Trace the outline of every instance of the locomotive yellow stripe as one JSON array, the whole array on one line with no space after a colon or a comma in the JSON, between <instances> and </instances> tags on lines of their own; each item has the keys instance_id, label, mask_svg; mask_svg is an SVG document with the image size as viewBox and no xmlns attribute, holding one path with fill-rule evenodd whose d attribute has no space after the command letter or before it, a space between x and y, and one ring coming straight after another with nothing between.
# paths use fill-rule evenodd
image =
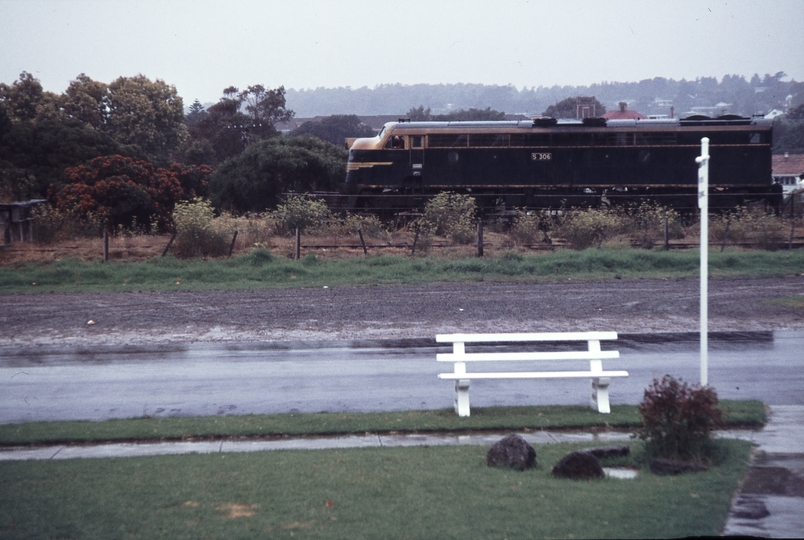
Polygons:
<instances>
[{"instance_id":1,"label":"locomotive yellow stripe","mask_svg":"<svg viewBox=\"0 0 804 540\"><path fill-rule=\"evenodd\" d=\"M371 168L377 166L390 166L394 162L348 162L346 168L347 171L351 171L358 170L364 168Z\"/></svg>"}]
</instances>

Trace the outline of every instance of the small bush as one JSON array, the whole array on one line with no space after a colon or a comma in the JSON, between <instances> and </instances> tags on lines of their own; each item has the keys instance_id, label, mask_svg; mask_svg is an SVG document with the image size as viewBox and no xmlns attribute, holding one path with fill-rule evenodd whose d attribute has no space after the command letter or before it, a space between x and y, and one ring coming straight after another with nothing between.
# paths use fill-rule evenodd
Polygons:
<instances>
[{"instance_id":1,"label":"small bush","mask_svg":"<svg viewBox=\"0 0 804 540\"><path fill-rule=\"evenodd\" d=\"M332 216L325 201L306 195L290 195L284 203L277 206L277 210L272 214L277 223L277 228L281 229L288 234L294 233L297 227L300 231L320 229L325 226Z\"/></svg>"},{"instance_id":2,"label":"small bush","mask_svg":"<svg viewBox=\"0 0 804 540\"><path fill-rule=\"evenodd\" d=\"M260 266L272 262L273 256L269 249L263 246L258 244L249 254L244 257L252 266Z\"/></svg>"},{"instance_id":3,"label":"small bush","mask_svg":"<svg viewBox=\"0 0 804 540\"><path fill-rule=\"evenodd\" d=\"M54 209L49 204L32 208L32 220L34 241L41 244L50 244L61 241L79 238L97 238L103 229L104 222L97 214L90 212L82 216L76 213Z\"/></svg>"},{"instance_id":4,"label":"small bush","mask_svg":"<svg viewBox=\"0 0 804 540\"><path fill-rule=\"evenodd\" d=\"M726 245L747 242L754 242L759 249L772 251L780 248L784 243L787 228L784 221L759 209L750 209L746 207L740 207L732 211L725 212L715 217L710 218L709 229L710 241L714 243L724 243L724 237Z\"/></svg>"},{"instance_id":5,"label":"small bush","mask_svg":"<svg viewBox=\"0 0 804 540\"><path fill-rule=\"evenodd\" d=\"M419 221L419 230L424 233L437 236L448 236L454 243L463 245L471 243L476 238L476 227L475 218L477 210L475 199L469 196L448 192L441 192L425 204L424 214Z\"/></svg>"},{"instance_id":6,"label":"small bush","mask_svg":"<svg viewBox=\"0 0 804 540\"><path fill-rule=\"evenodd\" d=\"M780 249L783 246L785 239L786 228L782 221L777 217L767 214L761 214L754 219L753 226L754 240L758 249L773 251Z\"/></svg>"},{"instance_id":7,"label":"small bush","mask_svg":"<svg viewBox=\"0 0 804 540\"><path fill-rule=\"evenodd\" d=\"M674 210L663 207L655 203L643 202L638 205L630 206L620 210L620 227L623 232L627 233L631 240L644 249L650 249L658 242L663 241L664 235L664 223L667 218L668 238L680 239L684 237L684 233L680 213Z\"/></svg>"},{"instance_id":8,"label":"small bush","mask_svg":"<svg viewBox=\"0 0 804 540\"><path fill-rule=\"evenodd\" d=\"M643 426L638 432L639 437L646 442L646 449L648 453L657 457L695 461L706 461L709 455L711 430L722 425L722 411L717 408L718 398L713 388L696 385L691 387L686 383L666 374L661 381L655 379L649 388L645 391L643 400L639 405L638 410L643 420Z\"/></svg>"},{"instance_id":9,"label":"small bush","mask_svg":"<svg viewBox=\"0 0 804 540\"><path fill-rule=\"evenodd\" d=\"M518 214L513 223L509 231L509 236L515 245L521 246L526 245L532 245L543 239L545 226L543 216L533 212L527 213L518 210Z\"/></svg>"},{"instance_id":10,"label":"small bush","mask_svg":"<svg viewBox=\"0 0 804 540\"><path fill-rule=\"evenodd\" d=\"M180 258L186 258L200 256L222 256L226 254L228 249L228 233L214 226L214 214L212 206L208 200L198 199L188 202L181 202L176 205L173 214L173 219L176 229L176 244L173 253Z\"/></svg>"},{"instance_id":11,"label":"small bush","mask_svg":"<svg viewBox=\"0 0 804 540\"><path fill-rule=\"evenodd\" d=\"M365 237L388 241L391 237L390 233L377 216L371 215L365 215L347 214L343 222L343 227L349 235L356 235L360 230Z\"/></svg>"},{"instance_id":12,"label":"small bush","mask_svg":"<svg viewBox=\"0 0 804 540\"><path fill-rule=\"evenodd\" d=\"M605 236L613 236L618 232L621 224L621 219L616 213L603 210L591 209L574 211L565 215L562 221L559 234L567 241L571 248L581 250L600 244Z\"/></svg>"}]
</instances>

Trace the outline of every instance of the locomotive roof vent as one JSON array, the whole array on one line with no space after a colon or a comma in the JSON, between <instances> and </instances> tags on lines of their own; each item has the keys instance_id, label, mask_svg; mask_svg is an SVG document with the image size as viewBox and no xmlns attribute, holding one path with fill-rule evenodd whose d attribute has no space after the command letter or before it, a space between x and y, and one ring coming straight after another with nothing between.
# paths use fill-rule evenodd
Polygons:
<instances>
[{"instance_id":1,"label":"locomotive roof vent","mask_svg":"<svg viewBox=\"0 0 804 540\"><path fill-rule=\"evenodd\" d=\"M733 114L727 114L713 118L703 115L695 115L684 118L680 120L682 125L694 126L715 125L730 125L734 126L739 125L748 125L752 123L752 119Z\"/></svg>"},{"instance_id":2,"label":"locomotive roof vent","mask_svg":"<svg viewBox=\"0 0 804 540\"><path fill-rule=\"evenodd\" d=\"M539 117L533 119L533 127L550 127L554 126L558 123L557 119L550 117Z\"/></svg>"},{"instance_id":3,"label":"locomotive roof vent","mask_svg":"<svg viewBox=\"0 0 804 540\"><path fill-rule=\"evenodd\" d=\"M607 123L607 119L599 117L595 118L583 118L583 125L589 127L605 127Z\"/></svg>"}]
</instances>

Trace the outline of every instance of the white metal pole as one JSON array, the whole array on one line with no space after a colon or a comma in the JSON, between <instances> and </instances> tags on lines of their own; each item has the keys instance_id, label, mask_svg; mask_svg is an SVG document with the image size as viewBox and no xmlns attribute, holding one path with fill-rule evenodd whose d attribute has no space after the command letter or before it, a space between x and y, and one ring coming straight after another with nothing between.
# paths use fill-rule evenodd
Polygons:
<instances>
[{"instance_id":1,"label":"white metal pole","mask_svg":"<svg viewBox=\"0 0 804 540\"><path fill-rule=\"evenodd\" d=\"M709 151L709 138L705 137L701 139L701 156L696 158L699 167L698 176L698 200L700 211L700 384L705 387L708 383L708 189L709 181L708 177Z\"/></svg>"}]
</instances>

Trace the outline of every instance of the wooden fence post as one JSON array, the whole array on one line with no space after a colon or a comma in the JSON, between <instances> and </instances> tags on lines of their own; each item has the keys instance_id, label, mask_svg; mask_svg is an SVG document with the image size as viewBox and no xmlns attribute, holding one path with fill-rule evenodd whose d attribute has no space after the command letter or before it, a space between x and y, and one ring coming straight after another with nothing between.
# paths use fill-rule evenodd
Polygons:
<instances>
[{"instance_id":1,"label":"wooden fence post","mask_svg":"<svg viewBox=\"0 0 804 540\"><path fill-rule=\"evenodd\" d=\"M108 262L109 254L109 244L108 229L104 227L103 236L103 262Z\"/></svg>"},{"instance_id":2,"label":"wooden fence post","mask_svg":"<svg viewBox=\"0 0 804 540\"><path fill-rule=\"evenodd\" d=\"M238 234L238 230L234 230L233 238L231 242L230 247L228 254L228 257L231 257L235 246L235 242Z\"/></svg>"},{"instance_id":3,"label":"wooden fence post","mask_svg":"<svg viewBox=\"0 0 804 540\"><path fill-rule=\"evenodd\" d=\"M299 260L300 258L300 228L297 227L295 230L295 241L294 260Z\"/></svg>"},{"instance_id":4,"label":"wooden fence post","mask_svg":"<svg viewBox=\"0 0 804 540\"><path fill-rule=\"evenodd\" d=\"M175 239L178 233L174 231L171 237L162 254L162 257L166 256Z\"/></svg>"},{"instance_id":5,"label":"wooden fence post","mask_svg":"<svg viewBox=\"0 0 804 540\"><path fill-rule=\"evenodd\" d=\"M419 231L417 230L416 230L414 238L412 247L411 256L415 255L415 252L418 239L419 235Z\"/></svg>"},{"instance_id":6,"label":"wooden fence post","mask_svg":"<svg viewBox=\"0 0 804 540\"><path fill-rule=\"evenodd\" d=\"M795 230L795 219L791 219L791 227L790 231L788 249L792 250L794 236Z\"/></svg>"},{"instance_id":7,"label":"wooden fence post","mask_svg":"<svg viewBox=\"0 0 804 540\"><path fill-rule=\"evenodd\" d=\"M364 253L364 255L367 255L367 249L361 229L358 229L358 233L359 237Z\"/></svg>"},{"instance_id":8,"label":"wooden fence post","mask_svg":"<svg viewBox=\"0 0 804 540\"><path fill-rule=\"evenodd\" d=\"M483 223L482 218L478 218L477 223L477 257L484 257L483 244Z\"/></svg>"}]
</instances>

